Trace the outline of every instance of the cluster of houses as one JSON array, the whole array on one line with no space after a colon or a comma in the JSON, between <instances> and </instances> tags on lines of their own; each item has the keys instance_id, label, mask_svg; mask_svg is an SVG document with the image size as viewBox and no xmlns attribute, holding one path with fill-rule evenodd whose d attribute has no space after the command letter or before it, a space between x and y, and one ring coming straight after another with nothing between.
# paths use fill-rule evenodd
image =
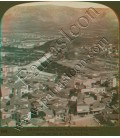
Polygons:
<instances>
[{"instance_id":1,"label":"cluster of houses","mask_svg":"<svg viewBox=\"0 0 120 138\"><path fill-rule=\"evenodd\" d=\"M117 121L118 119L118 99L115 103L111 103L113 102L113 98L117 95L117 77L113 76L109 78L105 77L95 77L91 78L85 77L80 77L79 79L75 79L79 85L78 89L71 85L63 91L57 95L50 90L50 89L54 88L55 84L55 80L51 81L44 79L44 85L38 80L34 79L28 80L26 82L20 78L16 76L11 76L13 77L9 80L8 78L5 82L4 79L1 86L1 107L0 111L1 117L1 125L4 126L12 126L14 127L17 123L18 122L22 124L24 126L44 126L47 121L48 125L47 123L48 126L50 122L52 125L56 124L60 125L59 124L64 122L68 122L71 120L69 116L69 114L73 114L74 117L77 113L77 115L82 116L92 114L94 118L100 122L101 118L101 116L106 120L105 122L110 119L112 123ZM42 75L41 80L43 78L50 77L49 73L44 72ZM77 95L74 95L70 96L70 91L74 88L76 92L77 90ZM6 78L9 73L5 75L5 79ZM70 108L72 108L71 112L69 113Z\"/></svg>"}]
</instances>

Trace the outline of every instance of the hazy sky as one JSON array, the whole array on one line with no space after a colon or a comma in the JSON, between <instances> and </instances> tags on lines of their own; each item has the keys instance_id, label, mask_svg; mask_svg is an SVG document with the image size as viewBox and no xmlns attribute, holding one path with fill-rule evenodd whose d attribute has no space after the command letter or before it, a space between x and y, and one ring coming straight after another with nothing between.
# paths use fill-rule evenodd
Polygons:
<instances>
[{"instance_id":1,"label":"hazy sky","mask_svg":"<svg viewBox=\"0 0 120 138\"><path fill-rule=\"evenodd\" d=\"M17 6L30 6L43 5L47 5L45 4L50 5L65 6L79 8L87 8L91 7L96 8L107 8L107 7L101 4L99 4L91 2L30 2L32 3L21 4Z\"/></svg>"}]
</instances>

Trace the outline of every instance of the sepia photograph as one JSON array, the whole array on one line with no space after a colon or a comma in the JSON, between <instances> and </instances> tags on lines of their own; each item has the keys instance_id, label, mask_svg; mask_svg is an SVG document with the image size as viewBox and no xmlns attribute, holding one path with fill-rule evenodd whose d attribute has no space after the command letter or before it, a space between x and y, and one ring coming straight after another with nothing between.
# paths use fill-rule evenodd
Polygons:
<instances>
[{"instance_id":1,"label":"sepia photograph","mask_svg":"<svg viewBox=\"0 0 120 138\"><path fill-rule=\"evenodd\" d=\"M2 17L1 26L1 80L0 107L1 127L16 129L16 131L21 131L21 129L25 127L29 128L34 127L91 127L115 127L119 126L119 67L119 21L115 12L110 8L102 4L91 2L57 2L32 2L15 5L7 10Z\"/></svg>"}]
</instances>

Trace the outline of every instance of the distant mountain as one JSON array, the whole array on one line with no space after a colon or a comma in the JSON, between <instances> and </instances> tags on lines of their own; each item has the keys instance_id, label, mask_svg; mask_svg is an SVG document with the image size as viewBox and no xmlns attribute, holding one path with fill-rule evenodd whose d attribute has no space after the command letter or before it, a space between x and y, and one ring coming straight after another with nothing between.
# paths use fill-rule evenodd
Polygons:
<instances>
[{"instance_id":1,"label":"distant mountain","mask_svg":"<svg viewBox=\"0 0 120 138\"><path fill-rule=\"evenodd\" d=\"M12 31L29 32L44 32L50 33L48 32L54 33L54 32L58 33L58 29L62 27L66 27L70 25L70 23L75 21L78 18L76 17L82 16L85 10L78 9L67 7L59 6L44 5L40 6L26 6L20 7L22 6L16 6L7 11L3 18L3 29L9 29Z\"/></svg>"},{"instance_id":2,"label":"distant mountain","mask_svg":"<svg viewBox=\"0 0 120 138\"><path fill-rule=\"evenodd\" d=\"M67 30L71 27L69 26L75 24L78 18L85 15L86 8L75 8L63 6L44 5L33 6L29 6L25 5L27 6L16 6L12 8L9 9L5 14L2 21L3 25L2 23L3 30L7 30L13 32L40 32L46 34L58 34L59 29L62 28L66 29ZM99 25L98 23L93 27L97 28L101 26L103 23L105 27L108 27L104 24L109 23L108 18L107 16L106 18L106 12L111 11L108 9L104 9L104 10L104 14L101 15L102 19L100 23L98 19ZM103 10L99 8L100 12L102 12ZM94 25L94 22L93 23Z\"/></svg>"},{"instance_id":3,"label":"distant mountain","mask_svg":"<svg viewBox=\"0 0 120 138\"><path fill-rule=\"evenodd\" d=\"M4 32L4 30L8 30L10 32L19 32L24 33L28 32L33 33L37 33L37 32L43 36L52 36L53 35L55 36L54 40L49 41L46 37L46 42L44 45L36 47L32 50L38 50L36 49L46 52L44 53L49 52L51 46L55 46L55 39L57 38L56 34L58 34L61 27L66 32L70 34L70 26L76 23L79 17L84 16L87 9L85 8L75 8L63 6L47 5L29 6L25 5L27 6L16 6L8 10L5 14L2 21L2 32ZM86 55L83 53L81 53L80 47L87 47L92 46L98 42L102 37L107 37L107 39L111 41L109 42L114 44L113 40L117 41L117 24L117 20L114 16L112 11L109 9L102 9L98 8L95 10L97 10L101 13L100 16L92 21L89 20L89 25L86 29L80 28L81 35L68 44L70 48L68 52L68 59L75 58L81 58L79 57ZM19 39L20 37L18 33Z\"/></svg>"}]
</instances>

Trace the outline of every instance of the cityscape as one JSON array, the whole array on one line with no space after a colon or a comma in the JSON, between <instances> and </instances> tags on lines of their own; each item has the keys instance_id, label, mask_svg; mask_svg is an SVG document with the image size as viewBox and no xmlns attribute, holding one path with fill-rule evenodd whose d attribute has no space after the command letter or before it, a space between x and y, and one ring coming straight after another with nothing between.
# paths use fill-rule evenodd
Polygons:
<instances>
[{"instance_id":1,"label":"cityscape","mask_svg":"<svg viewBox=\"0 0 120 138\"><path fill-rule=\"evenodd\" d=\"M83 30L82 35L76 37L69 45L69 49L68 47L58 51L57 57L54 56L50 48L55 46L55 42L62 36L57 31L61 23L58 19L61 17L66 18L66 15L63 16L64 13L69 13L64 25L66 26L72 22L69 17L75 15L74 21L79 14L82 16L86 8L81 9L67 6L44 5L39 12L41 5L37 6L23 6L23 10L21 9L22 5L20 6L16 6L5 14L3 20L2 41L1 56L1 80L0 107L1 127L13 127L19 131L22 127L39 127L52 126L57 127L62 126L69 127L67 126L76 127L91 127L114 126L118 126L119 122L119 95L118 91L119 71L119 58L117 20L112 11L108 8L95 8L100 11L104 11L104 15L102 15L95 20L87 30ZM95 54L80 70L74 74L70 73L79 62L81 60L89 55L89 49L97 44L101 39L102 36L108 40L102 52ZM12 25L6 21L10 13L11 19L18 15L20 18L15 18ZM36 13L40 14L45 13L43 18L41 14L38 18ZM35 29L32 24L38 22ZM31 23L29 16L31 13L32 18ZM16 10L16 15L12 14L14 10ZM113 21L109 20L112 15ZM24 17L22 12L26 11ZM48 13L50 9L52 13ZM64 11L62 15L61 10ZM115 26L112 25L114 21ZM53 23L54 27L51 27ZM38 25L40 29L37 29ZM53 14L55 11L56 15Z\"/></svg>"}]
</instances>

